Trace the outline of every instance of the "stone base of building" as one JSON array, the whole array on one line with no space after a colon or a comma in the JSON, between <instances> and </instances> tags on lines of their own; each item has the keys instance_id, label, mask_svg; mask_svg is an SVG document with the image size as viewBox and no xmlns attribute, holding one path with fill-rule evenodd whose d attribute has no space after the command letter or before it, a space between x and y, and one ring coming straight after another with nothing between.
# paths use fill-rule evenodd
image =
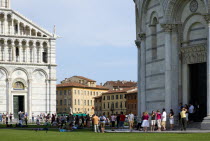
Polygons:
<instances>
[{"instance_id":1,"label":"stone base of building","mask_svg":"<svg viewBox=\"0 0 210 141\"><path fill-rule=\"evenodd\" d=\"M210 116L206 117L205 117L201 124L201 129L204 130L210 130Z\"/></svg>"}]
</instances>

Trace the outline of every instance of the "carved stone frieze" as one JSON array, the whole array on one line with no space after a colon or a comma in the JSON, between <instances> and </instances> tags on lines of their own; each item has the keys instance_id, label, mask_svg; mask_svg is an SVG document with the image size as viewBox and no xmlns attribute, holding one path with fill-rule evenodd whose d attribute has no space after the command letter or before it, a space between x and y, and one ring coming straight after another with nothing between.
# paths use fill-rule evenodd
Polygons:
<instances>
[{"instance_id":1,"label":"carved stone frieze","mask_svg":"<svg viewBox=\"0 0 210 141\"><path fill-rule=\"evenodd\" d=\"M177 24L161 24L161 26L164 30L166 32L170 32L178 30L177 29Z\"/></svg>"},{"instance_id":2,"label":"carved stone frieze","mask_svg":"<svg viewBox=\"0 0 210 141\"><path fill-rule=\"evenodd\" d=\"M207 52L206 45L204 44L199 44L199 45L184 47L181 48L180 51L182 62L184 64L189 64L202 63L207 61Z\"/></svg>"}]
</instances>

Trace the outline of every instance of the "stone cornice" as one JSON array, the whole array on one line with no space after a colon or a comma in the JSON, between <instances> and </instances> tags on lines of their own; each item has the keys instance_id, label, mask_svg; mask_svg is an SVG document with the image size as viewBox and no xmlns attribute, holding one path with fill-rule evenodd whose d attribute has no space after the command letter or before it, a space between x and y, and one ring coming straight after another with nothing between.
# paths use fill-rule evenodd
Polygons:
<instances>
[{"instance_id":1,"label":"stone cornice","mask_svg":"<svg viewBox=\"0 0 210 141\"><path fill-rule=\"evenodd\" d=\"M17 38L30 39L38 40L39 39L43 40L47 40L47 41L51 39L55 39L54 38L44 37L30 36L26 36L16 35L2 35L1 33L0 37L1 37L5 38L3 37L8 38Z\"/></svg>"},{"instance_id":2,"label":"stone cornice","mask_svg":"<svg viewBox=\"0 0 210 141\"><path fill-rule=\"evenodd\" d=\"M43 64L29 63L25 63L11 62L4 62L0 61L0 64L11 65L20 65L33 66L52 66L56 67L58 65L54 64Z\"/></svg>"}]
</instances>

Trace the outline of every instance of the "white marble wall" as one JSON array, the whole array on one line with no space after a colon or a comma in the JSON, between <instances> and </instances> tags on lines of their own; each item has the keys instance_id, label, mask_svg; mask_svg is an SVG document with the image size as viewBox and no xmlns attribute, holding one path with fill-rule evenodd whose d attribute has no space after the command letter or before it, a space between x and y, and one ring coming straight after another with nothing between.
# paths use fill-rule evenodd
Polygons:
<instances>
[{"instance_id":1,"label":"white marble wall","mask_svg":"<svg viewBox=\"0 0 210 141\"><path fill-rule=\"evenodd\" d=\"M45 113L56 113L56 42L56 35L50 33L37 25L22 15L10 9L4 8L6 9L0 9L0 21L4 24L0 24L0 31L1 35L0 44L0 113L6 112L13 113L13 95L24 95L25 101L25 112L28 112L30 118L33 112L36 116L36 114ZM13 89L13 84L17 81L21 81L25 85L25 89L17 91ZM47 53L47 62L42 62L42 52L45 50ZM16 48L19 48L19 56L16 55ZM17 25L17 31L15 28Z\"/></svg>"}]
</instances>

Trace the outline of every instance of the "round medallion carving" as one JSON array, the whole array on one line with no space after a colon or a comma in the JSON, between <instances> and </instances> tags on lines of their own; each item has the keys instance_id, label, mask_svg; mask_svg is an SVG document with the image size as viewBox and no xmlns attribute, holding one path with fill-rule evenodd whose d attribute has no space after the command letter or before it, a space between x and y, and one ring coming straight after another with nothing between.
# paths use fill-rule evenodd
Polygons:
<instances>
[{"instance_id":1,"label":"round medallion carving","mask_svg":"<svg viewBox=\"0 0 210 141\"><path fill-rule=\"evenodd\" d=\"M194 13L195 12L197 11L198 7L198 2L196 0L192 0L190 4L190 11Z\"/></svg>"}]
</instances>

